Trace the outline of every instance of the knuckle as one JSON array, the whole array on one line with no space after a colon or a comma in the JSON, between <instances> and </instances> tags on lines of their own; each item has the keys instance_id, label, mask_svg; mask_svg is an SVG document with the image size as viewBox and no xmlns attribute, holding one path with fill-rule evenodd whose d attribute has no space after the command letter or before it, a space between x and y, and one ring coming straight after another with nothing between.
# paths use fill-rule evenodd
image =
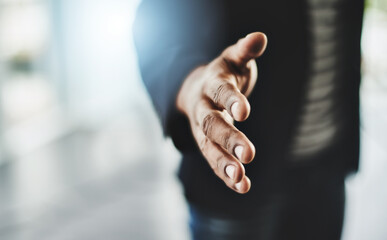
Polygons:
<instances>
[{"instance_id":1,"label":"knuckle","mask_svg":"<svg viewBox=\"0 0 387 240\"><path fill-rule=\"evenodd\" d=\"M221 145L222 143L223 148L225 148L228 152L232 153L233 151L234 146L238 138L239 140L240 136L240 132L236 130L232 129L230 129L227 133L223 135Z\"/></svg>"},{"instance_id":2,"label":"knuckle","mask_svg":"<svg viewBox=\"0 0 387 240\"><path fill-rule=\"evenodd\" d=\"M199 148L201 152L205 154L207 152L207 148L209 140L206 136L204 139L199 142Z\"/></svg>"},{"instance_id":3,"label":"knuckle","mask_svg":"<svg viewBox=\"0 0 387 240\"><path fill-rule=\"evenodd\" d=\"M219 176L219 171L216 163L212 163L211 165L210 163L211 168L216 175Z\"/></svg>"},{"instance_id":4,"label":"knuckle","mask_svg":"<svg viewBox=\"0 0 387 240\"><path fill-rule=\"evenodd\" d=\"M208 159L208 162L212 170L216 173L217 173L217 168L216 163Z\"/></svg>"},{"instance_id":5,"label":"knuckle","mask_svg":"<svg viewBox=\"0 0 387 240\"><path fill-rule=\"evenodd\" d=\"M220 177L222 177L222 174L220 174L224 171L222 171L223 161L221 160L225 157L222 155L218 155L220 156L217 156L212 167L212 170Z\"/></svg>"},{"instance_id":6,"label":"knuckle","mask_svg":"<svg viewBox=\"0 0 387 240\"><path fill-rule=\"evenodd\" d=\"M228 92L232 91L233 87L230 83L222 83L216 88L213 94L213 96L212 98L215 104L218 105L219 105L222 99Z\"/></svg>"},{"instance_id":7,"label":"knuckle","mask_svg":"<svg viewBox=\"0 0 387 240\"><path fill-rule=\"evenodd\" d=\"M214 114L209 114L205 116L202 123L202 129L203 133L207 136L211 131L213 127L214 123L216 119L216 115Z\"/></svg>"},{"instance_id":8,"label":"knuckle","mask_svg":"<svg viewBox=\"0 0 387 240\"><path fill-rule=\"evenodd\" d=\"M228 133L222 135L221 142L221 146L222 144L223 148L228 149L230 149L231 145L231 138L232 134L230 132L226 132Z\"/></svg>"}]
</instances>

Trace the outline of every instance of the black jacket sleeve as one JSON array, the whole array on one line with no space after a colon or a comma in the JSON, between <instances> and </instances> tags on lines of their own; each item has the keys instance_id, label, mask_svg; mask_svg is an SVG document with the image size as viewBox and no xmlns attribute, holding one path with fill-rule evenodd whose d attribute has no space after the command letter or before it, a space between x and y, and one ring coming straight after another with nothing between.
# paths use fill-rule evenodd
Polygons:
<instances>
[{"instance_id":1,"label":"black jacket sleeve","mask_svg":"<svg viewBox=\"0 0 387 240\"><path fill-rule=\"evenodd\" d=\"M175 106L175 100L179 89L184 79L194 68L211 60L219 53L219 40L223 37L221 6L214 0L143 0L138 9L133 29L134 40L137 51L141 75L149 94L161 120L165 136L171 136L178 148L183 148L188 139L175 139L181 136L187 136L181 132L189 132L189 127L183 116L179 114Z\"/></svg>"}]
</instances>

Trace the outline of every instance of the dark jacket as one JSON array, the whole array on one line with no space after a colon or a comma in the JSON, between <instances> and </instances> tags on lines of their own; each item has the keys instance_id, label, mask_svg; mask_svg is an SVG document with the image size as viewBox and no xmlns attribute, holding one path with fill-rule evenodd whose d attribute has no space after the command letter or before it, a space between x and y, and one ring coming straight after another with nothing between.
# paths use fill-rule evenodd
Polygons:
<instances>
[{"instance_id":1,"label":"dark jacket","mask_svg":"<svg viewBox=\"0 0 387 240\"><path fill-rule=\"evenodd\" d=\"M138 10L134 26L134 35L142 77L162 122L165 135L172 137L175 145L184 155L179 175L183 183L188 200L193 203L220 213L231 203L243 208L252 204L266 191L281 188L289 175L307 172L319 174L323 177L327 177L333 172L344 175L357 169L359 149L359 95L360 73L360 42L363 8L363 0L342 0L339 7L340 34L336 37L340 39L340 74L336 79L335 94L329 97L334 103L334 110L337 116L335 125L338 130L334 140L323 150L302 158L296 157L291 152L304 104L308 84L310 39L306 1L296 1L280 0L276 1L220 0L143 0ZM235 124L255 145L257 153L253 162L246 166L246 172L253 182L251 192L242 196L228 189L212 172L206 161L202 158L194 141L187 121L184 116L178 113L174 104L178 89L189 72L199 65L210 61L218 55L222 50L254 30L264 32L268 37L268 46L264 55L257 60L259 72L258 82L249 99L252 111L247 121ZM240 212L237 206L234 213Z\"/></svg>"}]
</instances>

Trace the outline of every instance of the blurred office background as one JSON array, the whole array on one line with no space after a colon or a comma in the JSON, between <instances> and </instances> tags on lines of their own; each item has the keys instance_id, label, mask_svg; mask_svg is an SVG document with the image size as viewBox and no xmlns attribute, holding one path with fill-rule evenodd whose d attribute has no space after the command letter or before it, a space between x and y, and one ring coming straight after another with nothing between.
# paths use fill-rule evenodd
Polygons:
<instances>
[{"instance_id":1,"label":"blurred office background","mask_svg":"<svg viewBox=\"0 0 387 240\"><path fill-rule=\"evenodd\" d=\"M164 140L157 119L140 79L131 33L131 27L139 0L0 0L0 239L4 240L109 239L154 239L183 240L188 239L187 212L180 186L174 174L180 159L170 140ZM362 124L361 168L359 173L348 179L346 219L343 240L380 240L387 239L387 9L387 0L372 0L367 3L367 9L364 22L363 45Z\"/></svg>"}]
</instances>

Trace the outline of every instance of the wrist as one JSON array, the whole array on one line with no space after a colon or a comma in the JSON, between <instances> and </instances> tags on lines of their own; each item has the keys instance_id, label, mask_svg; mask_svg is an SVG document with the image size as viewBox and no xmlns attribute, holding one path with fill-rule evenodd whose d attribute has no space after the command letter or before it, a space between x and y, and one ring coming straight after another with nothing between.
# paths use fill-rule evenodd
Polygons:
<instances>
[{"instance_id":1,"label":"wrist","mask_svg":"<svg viewBox=\"0 0 387 240\"><path fill-rule=\"evenodd\" d=\"M195 99L201 96L200 87L200 82L202 79L202 73L204 69L204 65L203 65L196 68L190 72L183 82L177 94L176 100L175 104L179 112L181 112L187 116L191 115L189 113L192 107L190 107L195 101Z\"/></svg>"}]
</instances>

